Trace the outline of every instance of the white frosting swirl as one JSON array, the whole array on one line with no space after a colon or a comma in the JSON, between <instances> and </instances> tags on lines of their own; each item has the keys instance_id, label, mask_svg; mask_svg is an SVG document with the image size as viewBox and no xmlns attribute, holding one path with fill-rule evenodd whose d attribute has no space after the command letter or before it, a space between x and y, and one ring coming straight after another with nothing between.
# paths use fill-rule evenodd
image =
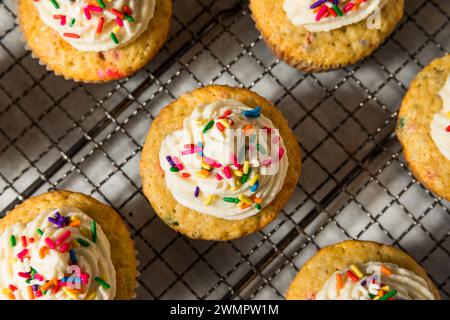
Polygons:
<instances>
[{"instance_id":1,"label":"white frosting swirl","mask_svg":"<svg viewBox=\"0 0 450 320\"><path fill-rule=\"evenodd\" d=\"M372 275L376 277L381 277L381 286L389 286L391 291L393 289L397 291L393 298L397 300L435 300L433 293L429 289L426 281L411 271L390 263L369 262L357 265L357 267L366 277L361 279L357 282L353 281L346 276L345 272L337 271L328 279L322 289L316 295L316 300L365 300L370 299L361 287L360 283ZM337 291L337 283L336 274L339 272L343 275L343 287ZM381 266L387 267L392 273L388 276L379 271Z\"/></svg>"},{"instance_id":2,"label":"white frosting swirl","mask_svg":"<svg viewBox=\"0 0 450 320\"><path fill-rule=\"evenodd\" d=\"M103 0L94 1L90 0L40 0L33 2L36 7L43 22L51 28L59 33L60 36L78 50L97 52L125 46L135 40L147 29L148 25L154 14L155 6L155 0L147 0L143 1L135 0L117 0L113 1ZM119 43L117 45L112 39L113 32ZM103 27L99 29L99 25L103 20Z\"/></svg>"},{"instance_id":3,"label":"white frosting swirl","mask_svg":"<svg viewBox=\"0 0 450 320\"><path fill-rule=\"evenodd\" d=\"M75 208L61 208L42 212L27 224L19 223L8 227L0 236L0 299L11 299L11 293L16 300L30 299L29 286L37 285L33 295L35 299L54 300L79 299L113 300L116 290L116 273L111 259L109 242L100 226L96 223L96 231L97 237L94 244L92 237L91 228L92 219L81 211ZM62 228L48 220L54 216L57 211L61 216L72 217L80 221L79 226L72 226L66 225ZM43 291L46 283L57 279L59 284L70 276L69 283L74 284L81 284L81 287L67 287L61 286L57 292L53 293L54 285L49 286L46 295ZM43 246L48 248L47 237L56 245L56 249L49 249L45 255L41 255ZM29 273L33 268L38 275L28 283L22 273ZM71 253L61 249L64 244L70 245L77 262L72 261ZM58 245L57 239L69 230L70 236ZM106 289L96 281L97 276L111 287ZM21 241L22 236L26 237L26 248ZM85 242L88 246L79 245L78 239ZM81 276L88 275L85 282L81 282ZM14 237L16 244L12 246L10 237ZM26 249L25 259L21 259L20 255L24 253ZM38 230L43 231L41 236Z\"/></svg>"},{"instance_id":4,"label":"white frosting swirl","mask_svg":"<svg viewBox=\"0 0 450 320\"><path fill-rule=\"evenodd\" d=\"M341 16L334 16L329 14L320 18L320 20L317 19L317 14L311 9L311 5L317 1L305 0L285 0L284 3L283 8L291 22L295 25L304 27L311 32L325 32L340 28L348 25L357 23L371 16L375 11L383 6L383 0L368 0L362 3L358 4L357 10L351 10L345 13ZM327 1L324 5L331 6L331 4ZM343 7L340 7L342 12ZM346 1L340 1L341 3Z\"/></svg>"},{"instance_id":5,"label":"white frosting swirl","mask_svg":"<svg viewBox=\"0 0 450 320\"><path fill-rule=\"evenodd\" d=\"M174 132L166 137L161 144L160 155L160 164L165 173L166 184L176 201L182 205L198 212L220 218L231 220L243 219L254 215L271 202L282 188L288 167L288 160L283 141L269 119L262 115L254 118L248 118L241 112L252 110L240 101L228 99L196 107L191 115L184 119L183 129ZM239 165L243 164L242 148L236 147L237 153L233 148L243 136L236 138L235 134L239 134L250 125L253 127L260 152L267 152L268 157L264 158L258 151L256 157L250 155L245 157L249 162L250 172L247 181L243 180L238 171L235 161L231 161L232 155L237 155ZM208 176L203 178L197 176L201 165L202 157L197 154L191 155L182 155L182 151L189 144L195 143L201 140L204 147L203 152L204 156L216 162ZM253 204L246 207L243 203L232 203L224 201L225 198L237 198L242 195L250 199L257 198L263 201L258 205ZM228 110L233 111L226 119L233 122L232 126L223 131L219 130L216 125L220 118ZM171 166L167 160L166 156L177 157L183 166L183 170L177 173L171 172ZM262 128L271 128L271 136L266 140L257 136ZM212 120L216 124L203 135L204 126ZM259 186L255 193L250 183L259 177ZM231 178L227 178L224 172L227 165L233 173ZM197 186L201 190L197 199L194 195ZM268 147L269 138L273 142L272 147ZM189 177L183 177L183 173L189 175ZM273 159L270 165L268 158ZM219 181L216 174L220 174Z\"/></svg>"},{"instance_id":6,"label":"white frosting swirl","mask_svg":"<svg viewBox=\"0 0 450 320\"><path fill-rule=\"evenodd\" d=\"M440 90L440 95L443 101L443 107L440 112L436 113L433 117L430 127L430 133L433 140L437 147L441 153L446 159L450 160L450 131L448 131L450 127L450 76L449 76L444 87Z\"/></svg>"}]
</instances>

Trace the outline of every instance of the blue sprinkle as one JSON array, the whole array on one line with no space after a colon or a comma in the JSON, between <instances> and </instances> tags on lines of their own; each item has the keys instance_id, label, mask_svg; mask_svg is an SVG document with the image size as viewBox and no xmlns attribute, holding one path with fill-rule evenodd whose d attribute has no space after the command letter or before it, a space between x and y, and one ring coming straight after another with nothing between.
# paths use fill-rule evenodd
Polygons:
<instances>
[{"instance_id":1,"label":"blue sprinkle","mask_svg":"<svg viewBox=\"0 0 450 320\"><path fill-rule=\"evenodd\" d=\"M71 260L73 264L77 264L77 259L75 251L72 248L69 253L70 255L70 260Z\"/></svg>"},{"instance_id":2,"label":"blue sprinkle","mask_svg":"<svg viewBox=\"0 0 450 320\"><path fill-rule=\"evenodd\" d=\"M252 192L256 192L257 188L258 190L259 185L259 181L258 181L251 187L250 191Z\"/></svg>"},{"instance_id":3,"label":"blue sprinkle","mask_svg":"<svg viewBox=\"0 0 450 320\"><path fill-rule=\"evenodd\" d=\"M248 110L242 111L242 114L248 118L256 118L260 117L261 113L261 107L257 107L252 110Z\"/></svg>"}]
</instances>

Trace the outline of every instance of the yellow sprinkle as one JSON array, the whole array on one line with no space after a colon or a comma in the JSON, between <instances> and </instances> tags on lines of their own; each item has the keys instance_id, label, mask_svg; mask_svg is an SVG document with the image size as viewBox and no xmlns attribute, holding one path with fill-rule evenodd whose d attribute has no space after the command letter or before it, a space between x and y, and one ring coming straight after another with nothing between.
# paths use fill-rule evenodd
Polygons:
<instances>
[{"instance_id":1,"label":"yellow sprinkle","mask_svg":"<svg viewBox=\"0 0 450 320\"><path fill-rule=\"evenodd\" d=\"M87 296L86 299L87 300L94 300L96 298L96 294L97 293L93 292Z\"/></svg>"},{"instance_id":2,"label":"yellow sprinkle","mask_svg":"<svg viewBox=\"0 0 450 320\"><path fill-rule=\"evenodd\" d=\"M211 204L213 201L215 197L214 195L209 195L206 201L205 200L205 205L207 206L211 205Z\"/></svg>"},{"instance_id":3,"label":"yellow sprinkle","mask_svg":"<svg viewBox=\"0 0 450 320\"><path fill-rule=\"evenodd\" d=\"M238 199L241 201L250 205L253 204L253 201L249 198L246 196L242 194L238 196Z\"/></svg>"},{"instance_id":4,"label":"yellow sprinkle","mask_svg":"<svg viewBox=\"0 0 450 320\"><path fill-rule=\"evenodd\" d=\"M387 285L381 288L381 289L386 292L390 291L390 287Z\"/></svg>"},{"instance_id":5,"label":"yellow sprinkle","mask_svg":"<svg viewBox=\"0 0 450 320\"><path fill-rule=\"evenodd\" d=\"M77 248L81 245L76 241L72 241L72 246L73 248Z\"/></svg>"},{"instance_id":6,"label":"yellow sprinkle","mask_svg":"<svg viewBox=\"0 0 450 320\"><path fill-rule=\"evenodd\" d=\"M255 174L248 182L249 185L252 186L259 180L259 174Z\"/></svg>"},{"instance_id":7,"label":"yellow sprinkle","mask_svg":"<svg viewBox=\"0 0 450 320\"><path fill-rule=\"evenodd\" d=\"M379 296L375 296L377 297L373 298L373 300L379 300L381 298Z\"/></svg>"},{"instance_id":8,"label":"yellow sprinkle","mask_svg":"<svg viewBox=\"0 0 450 320\"><path fill-rule=\"evenodd\" d=\"M248 160L245 160L244 163L243 168L243 172L244 174L248 174L250 166L250 164Z\"/></svg>"},{"instance_id":9,"label":"yellow sprinkle","mask_svg":"<svg viewBox=\"0 0 450 320\"><path fill-rule=\"evenodd\" d=\"M220 119L218 122L222 124L225 128L229 128L230 127L230 123L226 120L224 119Z\"/></svg>"},{"instance_id":10,"label":"yellow sprinkle","mask_svg":"<svg viewBox=\"0 0 450 320\"><path fill-rule=\"evenodd\" d=\"M3 294L8 295L12 292L11 291L9 288L3 288L2 291Z\"/></svg>"},{"instance_id":11,"label":"yellow sprinkle","mask_svg":"<svg viewBox=\"0 0 450 320\"><path fill-rule=\"evenodd\" d=\"M450 112L447 112L446 114L449 119L450 117Z\"/></svg>"},{"instance_id":12,"label":"yellow sprinkle","mask_svg":"<svg viewBox=\"0 0 450 320\"><path fill-rule=\"evenodd\" d=\"M117 25L114 29L114 33L118 33L120 31L120 27L118 26Z\"/></svg>"},{"instance_id":13,"label":"yellow sprinkle","mask_svg":"<svg viewBox=\"0 0 450 320\"><path fill-rule=\"evenodd\" d=\"M202 171L196 173L196 176L204 179L209 177L209 173L205 173L202 169Z\"/></svg>"},{"instance_id":14,"label":"yellow sprinkle","mask_svg":"<svg viewBox=\"0 0 450 320\"><path fill-rule=\"evenodd\" d=\"M66 287L63 287L63 290L66 294L67 295L72 299L74 300L78 300L78 295L74 292Z\"/></svg>"},{"instance_id":15,"label":"yellow sprinkle","mask_svg":"<svg viewBox=\"0 0 450 320\"><path fill-rule=\"evenodd\" d=\"M233 172L235 176L240 177L244 176L243 175L243 172L239 170L234 170Z\"/></svg>"},{"instance_id":16,"label":"yellow sprinkle","mask_svg":"<svg viewBox=\"0 0 450 320\"><path fill-rule=\"evenodd\" d=\"M350 267L351 269L360 279L364 277L363 273L354 265L351 265Z\"/></svg>"},{"instance_id":17,"label":"yellow sprinkle","mask_svg":"<svg viewBox=\"0 0 450 320\"><path fill-rule=\"evenodd\" d=\"M237 190L241 187L237 185L233 187L230 189L232 192L238 191Z\"/></svg>"},{"instance_id":18,"label":"yellow sprinkle","mask_svg":"<svg viewBox=\"0 0 450 320\"><path fill-rule=\"evenodd\" d=\"M206 163L204 162L201 163L201 168L202 168L209 171L210 169L211 171L212 167Z\"/></svg>"},{"instance_id":19,"label":"yellow sprinkle","mask_svg":"<svg viewBox=\"0 0 450 320\"><path fill-rule=\"evenodd\" d=\"M203 120L196 120L195 123L197 127L203 126Z\"/></svg>"}]
</instances>

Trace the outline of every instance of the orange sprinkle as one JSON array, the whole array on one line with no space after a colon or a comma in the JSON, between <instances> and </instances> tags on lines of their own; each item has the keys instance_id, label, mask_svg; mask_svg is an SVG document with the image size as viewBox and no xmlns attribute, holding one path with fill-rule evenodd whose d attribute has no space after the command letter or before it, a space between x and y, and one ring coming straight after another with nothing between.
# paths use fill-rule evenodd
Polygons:
<instances>
[{"instance_id":1,"label":"orange sprinkle","mask_svg":"<svg viewBox=\"0 0 450 320\"><path fill-rule=\"evenodd\" d=\"M12 293L8 293L10 294L7 294L8 299L12 300L16 300L15 295Z\"/></svg>"},{"instance_id":2,"label":"orange sprinkle","mask_svg":"<svg viewBox=\"0 0 450 320\"><path fill-rule=\"evenodd\" d=\"M42 259L44 259L48 252L49 252L49 248L46 246L44 246L40 248L39 253L39 257Z\"/></svg>"},{"instance_id":3,"label":"orange sprinkle","mask_svg":"<svg viewBox=\"0 0 450 320\"><path fill-rule=\"evenodd\" d=\"M76 220L72 221L69 225L71 227L78 227L80 224L81 223L80 220Z\"/></svg>"},{"instance_id":4,"label":"orange sprinkle","mask_svg":"<svg viewBox=\"0 0 450 320\"><path fill-rule=\"evenodd\" d=\"M385 294L384 290L381 290L379 291L377 296L381 298L381 296L382 298Z\"/></svg>"},{"instance_id":5,"label":"orange sprinkle","mask_svg":"<svg viewBox=\"0 0 450 320\"><path fill-rule=\"evenodd\" d=\"M35 298L32 286L28 286L27 289L28 294L28 298L31 300L35 300L33 299Z\"/></svg>"},{"instance_id":6,"label":"orange sprinkle","mask_svg":"<svg viewBox=\"0 0 450 320\"><path fill-rule=\"evenodd\" d=\"M340 273L336 273L336 283L337 281L336 292L337 296L338 296L340 291L343 287L343 282L342 277Z\"/></svg>"},{"instance_id":7,"label":"orange sprinkle","mask_svg":"<svg viewBox=\"0 0 450 320\"><path fill-rule=\"evenodd\" d=\"M253 202L257 204L261 204L262 203L262 199L260 198L256 198L256 196L253 200Z\"/></svg>"},{"instance_id":8,"label":"orange sprinkle","mask_svg":"<svg viewBox=\"0 0 450 320\"><path fill-rule=\"evenodd\" d=\"M51 288L51 287L55 285L55 282L56 278L51 281L48 281L47 283L43 285L41 289L42 291L46 291ZM56 282L57 284L57 281Z\"/></svg>"},{"instance_id":9,"label":"orange sprinkle","mask_svg":"<svg viewBox=\"0 0 450 320\"><path fill-rule=\"evenodd\" d=\"M392 271L388 268L384 266L381 266L380 271L383 274L387 276L391 276L392 275Z\"/></svg>"},{"instance_id":10,"label":"orange sprinkle","mask_svg":"<svg viewBox=\"0 0 450 320\"><path fill-rule=\"evenodd\" d=\"M250 204L243 202L241 202L240 207L240 209L245 209L251 206Z\"/></svg>"}]
</instances>

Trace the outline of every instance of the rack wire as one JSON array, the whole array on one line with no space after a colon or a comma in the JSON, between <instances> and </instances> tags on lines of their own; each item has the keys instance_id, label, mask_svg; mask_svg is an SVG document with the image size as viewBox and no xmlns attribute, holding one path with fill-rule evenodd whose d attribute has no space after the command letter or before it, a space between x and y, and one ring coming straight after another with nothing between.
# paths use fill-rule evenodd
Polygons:
<instances>
[{"instance_id":1,"label":"rack wire","mask_svg":"<svg viewBox=\"0 0 450 320\"><path fill-rule=\"evenodd\" d=\"M274 57L255 28L246 0L175 0L172 32L168 42L155 60L132 78L105 85L86 85L65 80L47 71L24 49L16 19L16 0L5 0L0 3L0 165L0 203L1 217L26 198L52 189L67 189L92 195L117 209L127 222L136 242L140 264L138 299L281 299L300 266L321 247L345 239L369 239L394 245L410 253L425 267L445 298L450 296L450 220L449 203L434 195L416 181L405 165L394 132L398 108L410 82L421 68L435 58L448 53L450 46L450 1L407 0L405 17L389 40L373 55L357 65L326 73L302 74ZM186 91L213 83L227 84L249 88L272 100L282 110L299 139L303 152L303 173L293 197L278 218L264 230L246 238L225 243L190 240L172 231L157 218L142 193L138 170L141 149L149 126L162 107Z\"/></svg>"}]
</instances>

